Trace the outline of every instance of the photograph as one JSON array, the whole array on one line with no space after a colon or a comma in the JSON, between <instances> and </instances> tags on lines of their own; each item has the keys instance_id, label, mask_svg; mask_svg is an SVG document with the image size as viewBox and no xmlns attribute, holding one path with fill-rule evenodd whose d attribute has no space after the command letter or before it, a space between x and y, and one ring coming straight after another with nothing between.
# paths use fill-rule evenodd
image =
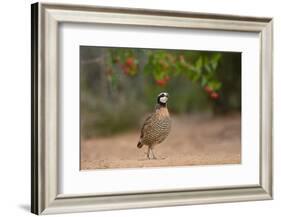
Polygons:
<instances>
[{"instance_id":1,"label":"photograph","mask_svg":"<svg viewBox=\"0 0 281 217\"><path fill-rule=\"evenodd\" d=\"M273 84L273 17L245 16L241 14L225 14L214 11L199 12L184 10L178 11L153 8L104 6L93 5L44 3L39 2L31 5L31 123L31 179L31 212L38 215L98 211L196 205L250 201L273 200L273 164L273 127L274 123Z\"/></svg>"},{"instance_id":2,"label":"photograph","mask_svg":"<svg viewBox=\"0 0 281 217\"><path fill-rule=\"evenodd\" d=\"M80 46L80 170L127 168L217 165L236 164L241 164L241 52L233 52L139 48L85 46Z\"/></svg>"}]
</instances>

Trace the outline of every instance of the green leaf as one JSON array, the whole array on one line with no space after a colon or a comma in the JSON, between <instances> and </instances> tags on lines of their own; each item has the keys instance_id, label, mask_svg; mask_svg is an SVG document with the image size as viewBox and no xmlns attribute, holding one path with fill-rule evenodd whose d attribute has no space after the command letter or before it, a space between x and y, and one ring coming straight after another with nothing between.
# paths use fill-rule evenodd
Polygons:
<instances>
[{"instance_id":1,"label":"green leaf","mask_svg":"<svg viewBox=\"0 0 281 217\"><path fill-rule=\"evenodd\" d=\"M199 73L195 73L192 79L193 82L198 81L200 77L200 74Z\"/></svg>"},{"instance_id":2,"label":"green leaf","mask_svg":"<svg viewBox=\"0 0 281 217\"><path fill-rule=\"evenodd\" d=\"M201 81L201 85L202 87L206 86L206 85L208 82L207 78L204 76L203 75Z\"/></svg>"},{"instance_id":3,"label":"green leaf","mask_svg":"<svg viewBox=\"0 0 281 217\"><path fill-rule=\"evenodd\" d=\"M204 67L208 73L211 73L212 69L211 69L209 64L206 64Z\"/></svg>"},{"instance_id":4,"label":"green leaf","mask_svg":"<svg viewBox=\"0 0 281 217\"><path fill-rule=\"evenodd\" d=\"M217 80L213 80L213 81L208 82L208 86L215 91L218 91L221 87L222 84L218 81Z\"/></svg>"},{"instance_id":5,"label":"green leaf","mask_svg":"<svg viewBox=\"0 0 281 217\"><path fill-rule=\"evenodd\" d=\"M211 62L211 66L214 71L217 67L218 63L221 58L221 54L217 53L216 53L212 55Z\"/></svg>"},{"instance_id":6,"label":"green leaf","mask_svg":"<svg viewBox=\"0 0 281 217\"><path fill-rule=\"evenodd\" d=\"M195 64L197 69L201 71L201 68L203 64L203 60L202 57L199 57L197 61L196 60L196 64Z\"/></svg>"}]
</instances>

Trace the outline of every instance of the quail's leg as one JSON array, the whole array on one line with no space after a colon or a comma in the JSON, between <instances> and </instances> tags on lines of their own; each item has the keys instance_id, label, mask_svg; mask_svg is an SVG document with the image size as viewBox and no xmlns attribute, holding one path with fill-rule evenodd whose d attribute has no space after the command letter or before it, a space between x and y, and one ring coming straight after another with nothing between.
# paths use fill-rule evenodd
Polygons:
<instances>
[{"instance_id":1,"label":"quail's leg","mask_svg":"<svg viewBox=\"0 0 281 217\"><path fill-rule=\"evenodd\" d=\"M153 152L153 148L151 148L152 158L153 159L157 159Z\"/></svg>"},{"instance_id":2,"label":"quail's leg","mask_svg":"<svg viewBox=\"0 0 281 217\"><path fill-rule=\"evenodd\" d=\"M150 159L150 146L148 146L147 153L147 158Z\"/></svg>"}]
</instances>

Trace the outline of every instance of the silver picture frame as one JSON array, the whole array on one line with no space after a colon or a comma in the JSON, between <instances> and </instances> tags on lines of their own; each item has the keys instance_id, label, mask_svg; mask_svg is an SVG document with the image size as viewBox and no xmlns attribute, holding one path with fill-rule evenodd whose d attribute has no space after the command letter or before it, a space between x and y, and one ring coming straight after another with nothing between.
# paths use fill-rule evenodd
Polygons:
<instances>
[{"instance_id":1,"label":"silver picture frame","mask_svg":"<svg viewBox=\"0 0 281 217\"><path fill-rule=\"evenodd\" d=\"M32 115L31 174L31 211L36 214L47 214L122 209L169 206L213 203L260 200L269 200L273 198L272 138L273 102L272 86L273 28L273 18L247 17L197 13L121 8L35 3L32 7L31 23L32 29L31 39L32 49L32 92ZM184 28L210 30L219 30L239 32L254 32L259 34L260 40L260 90L259 94L260 100L260 152L259 163L260 177L258 185L208 188L174 191L166 191L102 195L61 195L58 191L58 171L59 153L58 155L60 137L59 126L59 89L58 28L60 23L93 23L119 25L135 25L142 26Z\"/></svg>"}]
</instances>

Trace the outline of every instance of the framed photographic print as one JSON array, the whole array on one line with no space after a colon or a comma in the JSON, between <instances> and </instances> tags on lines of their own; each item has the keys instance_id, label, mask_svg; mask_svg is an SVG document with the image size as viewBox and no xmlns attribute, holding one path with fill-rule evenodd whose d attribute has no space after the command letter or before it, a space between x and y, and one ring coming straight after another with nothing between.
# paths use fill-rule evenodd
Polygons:
<instances>
[{"instance_id":1,"label":"framed photographic print","mask_svg":"<svg viewBox=\"0 0 281 217\"><path fill-rule=\"evenodd\" d=\"M44 214L167 206L228 202L272 199L272 51L273 47L272 32L272 18L244 17L183 12L37 3L32 5L32 162L32 213Z\"/></svg>"}]
</instances>

